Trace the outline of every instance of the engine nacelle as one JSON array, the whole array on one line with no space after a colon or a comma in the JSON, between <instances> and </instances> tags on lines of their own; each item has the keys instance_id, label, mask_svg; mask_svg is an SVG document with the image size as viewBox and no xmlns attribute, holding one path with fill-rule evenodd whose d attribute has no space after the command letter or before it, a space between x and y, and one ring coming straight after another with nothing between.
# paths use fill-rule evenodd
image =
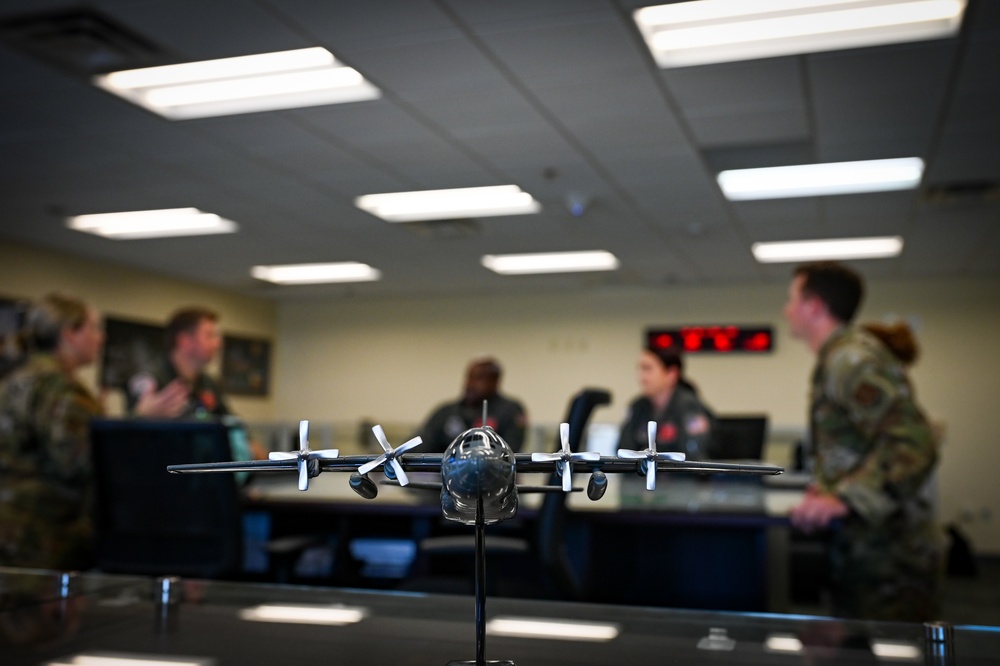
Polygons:
<instances>
[{"instance_id":1,"label":"engine nacelle","mask_svg":"<svg viewBox=\"0 0 1000 666\"><path fill-rule=\"evenodd\" d=\"M600 470L595 470L591 475L587 489L588 498L593 501L597 501L603 497L608 487L608 480L606 474Z\"/></svg>"}]
</instances>

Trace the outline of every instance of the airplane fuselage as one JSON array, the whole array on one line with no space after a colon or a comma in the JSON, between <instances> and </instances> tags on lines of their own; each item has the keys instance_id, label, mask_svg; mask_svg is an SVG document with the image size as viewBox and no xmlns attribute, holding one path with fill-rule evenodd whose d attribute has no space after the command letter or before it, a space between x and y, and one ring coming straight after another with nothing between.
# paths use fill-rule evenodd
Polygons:
<instances>
[{"instance_id":1,"label":"airplane fuselage","mask_svg":"<svg viewBox=\"0 0 1000 666\"><path fill-rule=\"evenodd\" d=\"M517 511L517 491L515 483L515 455L509 445L489 425L464 431L446 448L441 461L442 490L441 494L443 515L448 519L472 525L477 522L477 507L481 504L484 524L490 524L513 518Z\"/></svg>"}]
</instances>

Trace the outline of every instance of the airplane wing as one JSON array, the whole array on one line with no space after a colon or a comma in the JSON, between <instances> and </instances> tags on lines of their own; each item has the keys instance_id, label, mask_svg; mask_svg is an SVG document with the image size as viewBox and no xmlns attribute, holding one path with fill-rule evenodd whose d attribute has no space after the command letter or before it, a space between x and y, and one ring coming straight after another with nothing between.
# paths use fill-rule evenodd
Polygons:
<instances>
[{"instance_id":1,"label":"airplane wing","mask_svg":"<svg viewBox=\"0 0 1000 666\"><path fill-rule=\"evenodd\" d=\"M378 493L375 484L367 475L379 469L391 481L403 486L436 490L440 488L440 482L410 482L407 473L442 473L443 454L412 453L408 451L420 444L420 438L414 438L395 448L389 444L381 427L376 425L373 430L384 453L340 456L337 450L311 450L308 445L308 420L300 423L300 449L295 452L271 452L269 460L256 461L180 464L168 466L168 471L174 473L247 472L297 471L299 490L308 490L309 480L324 472L350 472L352 489L370 500ZM594 452L573 452L569 450L568 424L561 424L562 449L554 453L513 454L517 472L557 473L562 479L561 487L518 485L519 492L534 492L573 491L572 478L573 473L589 473L591 478L587 494L597 500L603 495L607 473L638 473L646 477L648 490L655 490L657 472L681 472L711 474L774 475L783 473L782 467L759 464L687 461L682 453L656 451L655 422L649 422L649 448L639 451L619 450L617 456L602 456Z\"/></svg>"},{"instance_id":2,"label":"airplane wing","mask_svg":"<svg viewBox=\"0 0 1000 666\"><path fill-rule=\"evenodd\" d=\"M440 473L442 454L408 454L397 458L379 454L353 455L340 457L336 451L323 452L322 456L304 449L297 453L283 454L271 460L182 464L169 465L166 470L171 473L257 472L298 472L298 490L307 490L311 479L323 472L351 472L351 487L363 497L370 499L376 496L377 488L367 475L371 471L380 470L391 480L413 488L424 488L427 484L420 482L410 482L406 475L407 471L435 472ZM436 489L440 489L440 484L436 484Z\"/></svg>"},{"instance_id":3,"label":"airplane wing","mask_svg":"<svg viewBox=\"0 0 1000 666\"><path fill-rule=\"evenodd\" d=\"M369 472L381 468L387 478L398 480L402 486L408 485L407 469L425 471L440 472L442 455L438 454L410 454L407 467L402 464L403 454L421 443L421 439L416 437L396 447L392 447L380 425L373 426L373 431L383 451L379 454L340 456L337 449L311 450L308 444L309 421L302 420L299 429L300 450L293 452L271 452L268 460L257 461L180 464L168 466L167 470L172 473L249 472L296 471L298 476L298 488L303 491L308 489L309 479L317 476L323 471L352 472L351 485L361 495L370 499L377 494L376 485L366 476Z\"/></svg>"},{"instance_id":4,"label":"airplane wing","mask_svg":"<svg viewBox=\"0 0 1000 666\"><path fill-rule=\"evenodd\" d=\"M168 465L167 471L173 473L199 473L222 472L248 472L287 471L296 469L295 461L256 460L256 461L217 462L207 463L196 463Z\"/></svg>"},{"instance_id":5,"label":"airplane wing","mask_svg":"<svg viewBox=\"0 0 1000 666\"><path fill-rule=\"evenodd\" d=\"M293 471L297 469L297 461L293 459L283 460L271 460L178 464L168 466L167 471L174 473L252 472ZM761 475L777 475L784 471L778 466L736 463L657 460L657 471L676 472L715 473ZM604 456L597 460L580 460L571 462L573 472L585 473L600 470L606 473L619 473L636 472L637 460ZM330 459L317 459L317 472L356 472L358 468L376 460L380 456L370 454L346 456ZM408 453L396 459L406 471L427 472L440 472L442 454L433 454ZM515 454L517 472L550 473L555 470L556 461L533 461L530 454ZM410 482L410 486L417 487L414 482ZM382 467L382 462L375 469Z\"/></svg>"},{"instance_id":6,"label":"airplane wing","mask_svg":"<svg viewBox=\"0 0 1000 666\"><path fill-rule=\"evenodd\" d=\"M517 483L516 486L519 493L545 493L566 492L561 486L555 485L529 485ZM411 489L437 491L442 490L443 484L439 482L415 482L411 480L406 488ZM385 485L401 487L398 481L392 480L382 481L380 485ZM570 492L582 492L583 488L572 488Z\"/></svg>"},{"instance_id":7,"label":"airplane wing","mask_svg":"<svg viewBox=\"0 0 1000 666\"><path fill-rule=\"evenodd\" d=\"M443 486L442 482L422 481L415 481L411 480L405 487L409 489L423 490L440 492ZM398 480L390 480L388 479L379 483L381 485L399 487L403 487Z\"/></svg>"},{"instance_id":8,"label":"airplane wing","mask_svg":"<svg viewBox=\"0 0 1000 666\"><path fill-rule=\"evenodd\" d=\"M582 492L583 488L572 488L567 492L562 486L554 485L542 485L538 486L534 485L526 485L518 483L516 485L518 492L522 494L529 493L536 494L561 492L559 493L570 492Z\"/></svg>"},{"instance_id":9,"label":"airplane wing","mask_svg":"<svg viewBox=\"0 0 1000 666\"><path fill-rule=\"evenodd\" d=\"M662 460L657 460L657 471L675 472L712 473L758 475L778 475L784 472L782 467L761 464ZM619 473L636 472L639 461L632 459L604 456L594 460L570 460L572 472L584 473L600 470L606 473ZM535 461L530 454L516 454L516 467L519 472L552 472L556 463L550 461Z\"/></svg>"},{"instance_id":10,"label":"airplane wing","mask_svg":"<svg viewBox=\"0 0 1000 666\"><path fill-rule=\"evenodd\" d=\"M290 459L205 463L177 464L168 466L167 470L172 473L246 472L295 471L298 466L298 461L295 457ZM313 459L308 462L315 462L317 471L330 472L357 472L358 468L371 463L382 456L374 454L364 454L331 458ZM407 471L440 472L442 454L425 454L409 453L397 459ZM384 463L380 462L374 469L381 468Z\"/></svg>"}]
</instances>

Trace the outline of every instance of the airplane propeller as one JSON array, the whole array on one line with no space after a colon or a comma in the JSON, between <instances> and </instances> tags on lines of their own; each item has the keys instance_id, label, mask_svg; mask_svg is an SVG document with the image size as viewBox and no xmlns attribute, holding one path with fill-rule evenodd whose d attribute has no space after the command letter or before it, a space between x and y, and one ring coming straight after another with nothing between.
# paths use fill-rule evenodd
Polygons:
<instances>
[{"instance_id":1,"label":"airplane propeller","mask_svg":"<svg viewBox=\"0 0 1000 666\"><path fill-rule=\"evenodd\" d=\"M647 425L647 432L649 445L647 449L640 451L618 449L618 457L622 459L637 459L645 461L646 490L654 490L656 485L656 461L661 460L670 460L680 462L686 461L686 454L677 452L656 452L656 439L657 425L655 421L649 421Z\"/></svg>"},{"instance_id":2,"label":"airplane propeller","mask_svg":"<svg viewBox=\"0 0 1000 666\"><path fill-rule=\"evenodd\" d=\"M389 443L381 426L376 424L372 429L384 453L373 460L359 467L357 471L360 475L365 475L379 465L385 463L391 467L395 477L401 486L407 486L409 480L402 466L396 458L412 448L422 443L421 437L416 437L402 444L397 448L393 449ZM386 475L390 477L394 476L386 470Z\"/></svg>"},{"instance_id":3,"label":"airplane propeller","mask_svg":"<svg viewBox=\"0 0 1000 666\"><path fill-rule=\"evenodd\" d=\"M572 461L579 460L597 461L601 457L599 452L571 452L569 440L569 423L560 423L560 429L561 449L554 453L535 452L530 456L533 462L557 462L557 469L562 479L562 489L569 493L572 489Z\"/></svg>"},{"instance_id":4,"label":"airplane propeller","mask_svg":"<svg viewBox=\"0 0 1000 666\"><path fill-rule=\"evenodd\" d=\"M308 490L309 468L309 461L323 459L336 459L339 455L339 450L331 449L311 451L308 445L308 420L301 420L299 426L299 439L300 449L295 452L269 452L269 460L297 460L297 467L299 476L298 483L298 490L303 491Z\"/></svg>"}]
</instances>

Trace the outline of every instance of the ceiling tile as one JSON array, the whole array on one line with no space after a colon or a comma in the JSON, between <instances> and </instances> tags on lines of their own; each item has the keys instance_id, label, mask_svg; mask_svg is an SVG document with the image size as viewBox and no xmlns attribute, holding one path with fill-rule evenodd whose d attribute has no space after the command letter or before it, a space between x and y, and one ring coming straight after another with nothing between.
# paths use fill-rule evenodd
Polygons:
<instances>
[{"instance_id":1,"label":"ceiling tile","mask_svg":"<svg viewBox=\"0 0 1000 666\"><path fill-rule=\"evenodd\" d=\"M811 90L818 143L821 150L829 144L854 143L857 154L863 154L862 142L889 139L909 142L916 152L896 156L925 155L930 147L934 132L934 125L942 113L956 51L956 39L818 54L807 57L809 86Z\"/></svg>"},{"instance_id":2,"label":"ceiling tile","mask_svg":"<svg viewBox=\"0 0 1000 666\"><path fill-rule=\"evenodd\" d=\"M759 266L748 254L751 241L827 237L836 234L903 233L908 249L903 258L863 264L866 274L906 278L934 271L957 275L1000 275L996 204L966 201L945 211L920 201L916 192L736 203L724 200L714 179L719 169L919 154L928 160L925 186L1000 179L1000 3L977 2L960 36L950 40L669 70L656 69L631 17L638 0L523 0L401 0L317 2L313 0L96 0L94 6L183 59L322 45L383 87L380 100L188 121L167 121L0 44L0 213L0 239L131 265L235 291L284 299L306 294L357 295L481 293L731 281L787 281L789 266ZM532 193L544 206L539 214L476 220L468 229L425 231L385 223L353 207L355 196L374 192L513 183ZM211 238L121 244L63 229L62 212L196 205L239 221L242 232ZM479 256L489 252L594 248L614 250L624 267L613 274L501 278L479 266ZM353 258L379 266L386 278L363 286L274 289L247 277L252 263L309 261ZM35 9L62 9L56 0L5 0L0 18ZM569 213L569 196L588 201L582 217Z\"/></svg>"}]
</instances>

